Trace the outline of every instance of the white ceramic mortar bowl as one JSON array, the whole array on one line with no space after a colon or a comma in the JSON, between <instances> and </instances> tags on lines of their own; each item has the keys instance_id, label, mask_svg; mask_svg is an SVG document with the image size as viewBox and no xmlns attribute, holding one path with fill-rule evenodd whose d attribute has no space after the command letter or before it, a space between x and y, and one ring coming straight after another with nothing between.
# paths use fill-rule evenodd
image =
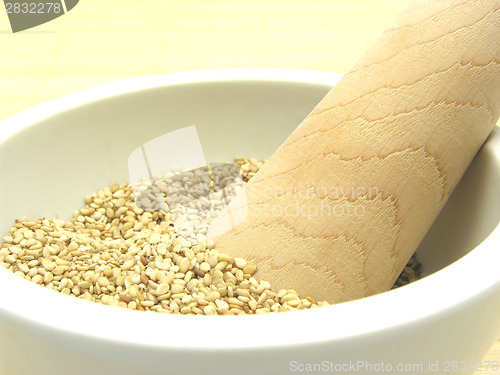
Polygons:
<instances>
[{"instance_id":1,"label":"white ceramic mortar bowl","mask_svg":"<svg viewBox=\"0 0 500 375\"><path fill-rule=\"evenodd\" d=\"M238 317L183 316L138 312L91 303L57 293L24 280L0 268L0 375L36 375L240 374L276 374L305 373L305 364L322 365L316 373L374 373L376 365L384 373L396 373L435 374L436 360L440 373L462 374L461 370L446 372L447 361L479 361L500 333L500 200L500 132L495 129L419 249L419 257L430 276L403 288L360 300L310 311ZM232 160L233 156L265 157L270 155L339 78L336 74L291 70L238 69L178 73L128 80L82 91L35 106L0 122L0 232L6 234L14 219L24 216L36 218L58 214L65 219L82 206L84 196L110 184L128 181L127 158L132 150L146 141L175 129L196 124L208 162ZM397 366L423 365L412 371Z\"/></svg>"}]
</instances>

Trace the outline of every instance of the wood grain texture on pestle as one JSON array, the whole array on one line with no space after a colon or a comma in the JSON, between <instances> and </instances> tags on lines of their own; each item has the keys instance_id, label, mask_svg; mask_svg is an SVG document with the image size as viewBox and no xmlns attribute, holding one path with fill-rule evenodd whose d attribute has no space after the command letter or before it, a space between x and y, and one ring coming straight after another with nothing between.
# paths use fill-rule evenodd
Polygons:
<instances>
[{"instance_id":1,"label":"wood grain texture on pestle","mask_svg":"<svg viewBox=\"0 0 500 375\"><path fill-rule=\"evenodd\" d=\"M257 277L270 281L274 288L293 288L301 295L333 303L351 300L390 289L498 119L500 111L500 1L443 1L415 1L409 7L326 96L280 147L247 185L248 216L238 227L216 239L217 248L232 255L246 258L258 266Z\"/></svg>"}]
</instances>

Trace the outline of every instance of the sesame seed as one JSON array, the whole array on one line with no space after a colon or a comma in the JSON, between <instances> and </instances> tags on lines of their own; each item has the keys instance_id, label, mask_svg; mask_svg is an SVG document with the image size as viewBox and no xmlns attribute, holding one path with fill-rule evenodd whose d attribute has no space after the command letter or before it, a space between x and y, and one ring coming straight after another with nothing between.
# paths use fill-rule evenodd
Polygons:
<instances>
[{"instance_id":1,"label":"sesame seed","mask_svg":"<svg viewBox=\"0 0 500 375\"><path fill-rule=\"evenodd\" d=\"M217 315L217 311L213 305L208 305L204 307L203 312L204 310L205 315Z\"/></svg>"},{"instance_id":2,"label":"sesame seed","mask_svg":"<svg viewBox=\"0 0 500 375\"><path fill-rule=\"evenodd\" d=\"M247 261L242 258L234 258L235 265L239 268L242 269L247 265Z\"/></svg>"},{"instance_id":3,"label":"sesame seed","mask_svg":"<svg viewBox=\"0 0 500 375\"><path fill-rule=\"evenodd\" d=\"M99 277L97 281L98 283L101 287L105 287L109 286L110 282L109 281L106 277Z\"/></svg>"}]
</instances>

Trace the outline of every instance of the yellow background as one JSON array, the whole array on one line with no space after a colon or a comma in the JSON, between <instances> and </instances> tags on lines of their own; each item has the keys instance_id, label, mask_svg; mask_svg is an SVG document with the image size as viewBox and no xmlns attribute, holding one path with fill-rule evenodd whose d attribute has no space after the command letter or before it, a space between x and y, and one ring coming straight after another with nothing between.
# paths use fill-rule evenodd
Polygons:
<instances>
[{"instance_id":1,"label":"yellow background","mask_svg":"<svg viewBox=\"0 0 500 375\"><path fill-rule=\"evenodd\" d=\"M0 119L48 99L99 84L137 76L197 69L236 67L273 67L345 72L380 33L407 4L402 0L139 0L81 0L79 4L66 15L48 23L16 34L12 34L2 2L0 9ZM497 343L484 360L500 360L500 343ZM480 374L499 374L500 372L484 371Z\"/></svg>"}]
</instances>

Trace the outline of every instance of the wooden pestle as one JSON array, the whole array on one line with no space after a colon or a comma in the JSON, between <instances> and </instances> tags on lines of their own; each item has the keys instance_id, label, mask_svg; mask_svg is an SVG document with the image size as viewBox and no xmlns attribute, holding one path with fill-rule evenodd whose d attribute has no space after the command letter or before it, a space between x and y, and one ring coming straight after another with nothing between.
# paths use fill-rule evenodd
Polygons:
<instances>
[{"instance_id":1,"label":"wooden pestle","mask_svg":"<svg viewBox=\"0 0 500 375\"><path fill-rule=\"evenodd\" d=\"M335 303L360 298L390 289L498 119L500 110L500 1L474 0L413 1L409 7L326 96L280 147L246 186L248 216L235 229L216 238L216 248L235 257L242 257L259 267L255 277L267 280L277 289L294 289L302 296Z\"/></svg>"}]
</instances>

